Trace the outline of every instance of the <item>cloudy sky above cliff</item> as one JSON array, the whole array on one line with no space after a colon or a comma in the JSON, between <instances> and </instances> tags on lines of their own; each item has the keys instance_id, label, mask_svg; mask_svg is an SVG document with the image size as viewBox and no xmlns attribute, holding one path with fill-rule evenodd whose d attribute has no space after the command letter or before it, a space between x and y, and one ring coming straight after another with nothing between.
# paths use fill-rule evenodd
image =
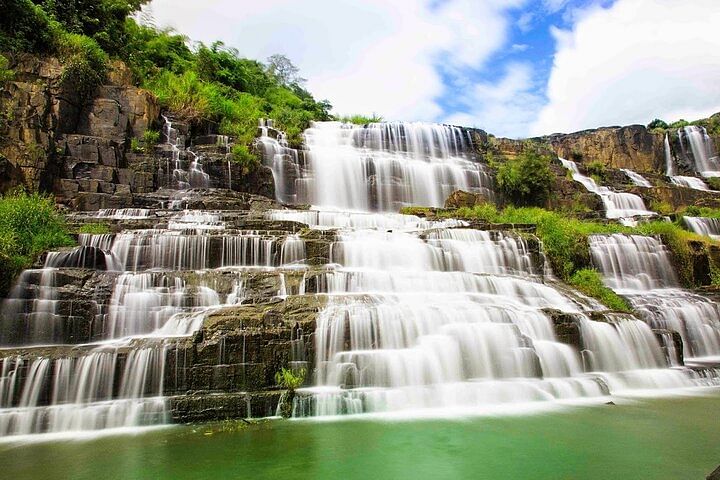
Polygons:
<instances>
[{"instance_id":1,"label":"cloudy sky above cliff","mask_svg":"<svg viewBox=\"0 0 720 480\"><path fill-rule=\"evenodd\" d=\"M438 121L481 127L495 134L516 137L630 123L646 123L657 117L669 120L699 118L720 110L720 38L711 26L720 24L720 0L508 0L203 0L153 0L147 9L157 25L173 27L197 41L222 40L245 56L262 60L277 52L287 55L301 70L310 91L318 98L331 100L336 114L377 113L390 120Z\"/></svg>"}]
</instances>

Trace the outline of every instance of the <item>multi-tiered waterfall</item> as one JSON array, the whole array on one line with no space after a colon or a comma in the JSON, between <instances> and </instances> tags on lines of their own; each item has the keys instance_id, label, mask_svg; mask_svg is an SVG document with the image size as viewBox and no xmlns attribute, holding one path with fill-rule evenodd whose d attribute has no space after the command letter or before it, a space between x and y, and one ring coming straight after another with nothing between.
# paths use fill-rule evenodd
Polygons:
<instances>
[{"instance_id":1,"label":"multi-tiered waterfall","mask_svg":"<svg viewBox=\"0 0 720 480\"><path fill-rule=\"evenodd\" d=\"M698 382L693 371L667 367L678 364L671 335L651 329L646 323L627 315L607 315L605 323L590 320L590 313L603 307L554 286L536 244L513 232L472 230L459 222L435 223L393 213L372 213L367 210L395 208L410 201L438 206L441 192L428 188L427 177L417 171L443 172L460 167L461 174L435 176L436 183L452 177L455 187L489 188L481 166L460 149L446 155L445 145L462 148L464 135L449 127L388 124L359 127L335 124L317 124L308 131L306 151L299 155L282 152L284 160L306 158L294 185L304 200L318 203L323 208L307 211L282 210L270 213L270 218L301 221L315 228L340 228L337 241L332 246L332 268L322 283L330 299L317 320L314 386L301 390L294 407L295 416L379 412L458 411L473 412L511 405L538 405L551 400L596 397L637 388L690 387ZM608 203L608 215L614 218L650 215L638 197L593 188ZM574 346L559 341L548 309L558 310L572 318L582 340ZM330 177L321 178L324 167L332 171L338 185L330 185ZM391 189L386 177L375 174L395 170ZM406 148L418 140L417 132L434 132L420 137L422 147ZM348 208L367 211L341 212ZM274 166L278 157L269 157Z\"/></svg>"},{"instance_id":2,"label":"multi-tiered waterfall","mask_svg":"<svg viewBox=\"0 0 720 480\"><path fill-rule=\"evenodd\" d=\"M604 275L605 283L618 293L628 298L640 315L654 328L668 329L678 332L682 336L686 357L692 358L720 356L720 309L717 304L704 297L692 293L681 288L669 259L669 253L659 240L651 237L621 235L617 234L608 236L592 236L590 242L592 258L595 265Z\"/></svg>"},{"instance_id":3,"label":"multi-tiered waterfall","mask_svg":"<svg viewBox=\"0 0 720 480\"><path fill-rule=\"evenodd\" d=\"M78 248L48 253L43 267L26 271L3 307L0 335L0 436L49 432L70 432L160 424L169 420L168 394L199 398L198 410L217 393L243 394L243 388L266 389L279 359L295 368L309 368L311 376L295 398L295 416L380 412L400 414L466 412L592 398L633 390L698 386L712 381L699 370L684 367L671 330L680 331L690 358L718 354L717 306L678 289L664 264L644 267L648 253L641 249L622 253L622 261L642 263L627 278L642 297L663 298L664 304L634 302L644 312L646 323L632 316L604 312L603 306L557 283L544 259L540 243L530 233L504 229L478 230L459 220L433 221L392 211L405 204L440 205L452 189L465 188L492 196L490 176L473 151L468 131L454 127L400 123L357 126L318 123L306 132L306 151L290 150L280 132L262 126L265 161L274 171L279 201L316 204L314 209L264 209L256 210L243 199L237 211L184 210L190 203L231 205L206 190L149 196L139 208L78 213L70 218L74 223L109 221L115 233L80 235ZM301 305L302 322L315 332L303 334L300 323L283 327L288 310L270 311L277 305ZM619 259L602 264L605 236L592 243L596 261L611 280ZM249 414L251 408L222 406L224 414ZM272 346L283 340L292 347L277 356ZM259 342L246 344L247 335L257 335ZM305 340L314 342L307 357ZM244 312L254 312L243 326Z\"/></svg>"},{"instance_id":4,"label":"multi-tiered waterfall","mask_svg":"<svg viewBox=\"0 0 720 480\"><path fill-rule=\"evenodd\" d=\"M260 140L264 147L266 160L274 172L278 199L285 202L313 205L325 209L352 211L371 211L393 212L406 205L442 206L448 195L458 189L491 193L490 178L482 164L473 161L472 139L467 130L456 127L416 123L377 123L364 126L350 125L337 122L318 122L305 132L306 151L301 155L288 147L281 134L268 135L268 127L261 126L264 135Z\"/></svg>"},{"instance_id":5,"label":"multi-tiered waterfall","mask_svg":"<svg viewBox=\"0 0 720 480\"><path fill-rule=\"evenodd\" d=\"M0 361L0 436L90 430L167 423L167 400L163 397L167 378L177 384L178 364L174 373L166 371L166 363L177 342L200 328L206 315L223 305L235 304L243 300L243 279L246 272L256 270L281 272L280 264L288 264L289 270L304 258L303 243L295 236L271 232L240 230L225 224L227 213L200 211L153 211L151 219L145 210L103 211L88 218L120 218L131 224L133 220L164 225L151 229L129 229L116 234L80 235L80 246L69 252L52 252L47 256L44 268L25 271L4 306L0 330L0 345L8 350ZM78 298L79 291L95 284L93 298ZM87 316L86 308L95 310L94 318L88 322ZM273 293L287 295L287 289Z\"/></svg>"}]
</instances>

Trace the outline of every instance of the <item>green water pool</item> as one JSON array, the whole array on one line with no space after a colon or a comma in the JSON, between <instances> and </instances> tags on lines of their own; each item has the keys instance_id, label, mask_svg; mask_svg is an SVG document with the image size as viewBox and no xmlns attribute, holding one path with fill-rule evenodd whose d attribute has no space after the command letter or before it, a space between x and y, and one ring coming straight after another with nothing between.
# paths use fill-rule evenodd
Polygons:
<instances>
[{"instance_id":1,"label":"green water pool","mask_svg":"<svg viewBox=\"0 0 720 480\"><path fill-rule=\"evenodd\" d=\"M229 433L205 425L171 427L135 434L113 435L92 439L0 444L0 477L8 480L57 478L105 480L116 479L301 479L460 479L704 479L720 462L720 391L701 396L677 396L659 399L619 399L616 405L578 406L533 415L417 420L267 421Z\"/></svg>"}]
</instances>

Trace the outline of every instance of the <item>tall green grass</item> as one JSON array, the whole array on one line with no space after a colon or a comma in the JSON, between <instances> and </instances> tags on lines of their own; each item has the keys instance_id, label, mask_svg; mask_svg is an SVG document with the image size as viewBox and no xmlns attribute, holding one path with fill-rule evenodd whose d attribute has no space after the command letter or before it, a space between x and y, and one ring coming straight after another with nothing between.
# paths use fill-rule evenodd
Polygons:
<instances>
[{"instance_id":1,"label":"tall green grass","mask_svg":"<svg viewBox=\"0 0 720 480\"><path fill-rule=\"evenodd\" d=\"M22 269L29 267L38 255L45 251L62 246L69 246L75 244L69 234L62 215L57 211L54 201L51 197L35 193L30 195L22 191L15 191L0 197L0 293L4 295L8 290L14 278L19 274Z\"/></svg>"}]
</instances>

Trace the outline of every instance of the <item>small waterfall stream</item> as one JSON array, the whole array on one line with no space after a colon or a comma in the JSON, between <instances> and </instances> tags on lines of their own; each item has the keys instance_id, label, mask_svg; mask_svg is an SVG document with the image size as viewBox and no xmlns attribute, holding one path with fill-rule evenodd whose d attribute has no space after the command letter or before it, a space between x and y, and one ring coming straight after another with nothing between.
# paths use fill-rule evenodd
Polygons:
<instances>
[{"instance_id":1,"label":"small waterfall stream","mask_svg":"<svg viewBox=\"0 0 720 480\"><path fill-rule=\"evenodd\" d=\"M622 193L615 192L604 186L600 186L591 178L581 174L575 162L561 158L560 161L565 168L571 172L574 180L582 184L589 192L594 193L600 196L605 206L605 213L607 218L620 220L624 225L634 225L636 222L633 217L645 217L656 216L657 214L647 209L641 197L635 194L620 192Z\"/></svg>"},{"instance_id":2,"label":"small waterfall stream","mask_svg":"<svg viewBox=\"0 0 720 480\"><path fill-rule=\"evenodd\" d=\"M720 176L720 160L713 141L704 127L700 127L693 125L689 125L677 131L681 148L684 157L690 160L693 166L694 170L704 177L711 177Z\"/></svg>"}]
</instances>

